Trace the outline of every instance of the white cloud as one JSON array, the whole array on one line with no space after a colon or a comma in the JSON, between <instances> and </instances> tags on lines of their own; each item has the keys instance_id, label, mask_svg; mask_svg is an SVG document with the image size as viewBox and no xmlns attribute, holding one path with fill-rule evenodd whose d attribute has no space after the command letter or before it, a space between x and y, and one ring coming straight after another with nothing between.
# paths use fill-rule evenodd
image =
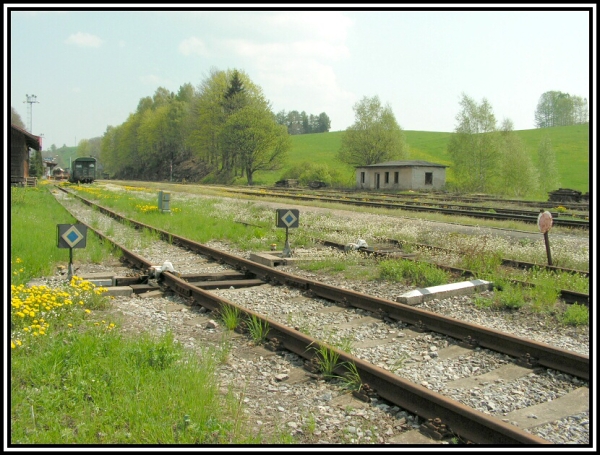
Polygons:
<instances>
[{"instance_id":1,"label":"white cloud","mask_svg":"<svg viewBox=\"0 0 600 455\"><path fill-rule=\"evenodd\" d=\"M293 36L294 34L304 37L309 36L316 40L334 43L344 43L347 37L349 28L353 25L353 21L342 12L330 11L287 11L268 14L257 18L260 28L260 22L264 22L265 29L279 29L286 36Z\"/></svg>"},{"instance_id":2,"label":"white cloud","mask_svg":"<svg viewBox=\"0 0 600 455\"><path fill-rule=\"evenodd\" d=\"M207 47L203 41L195 37L191 37L184 40L180 43L178 48L180 53L187 56L193 54L201 56L207 56L209 55Z\"/></svg>"},{"instance_id":3,"label":"white cloud","mask_svg":"<svg viewBox=\"0 0 600 455\"><path fill-rule=\"evenodd\" d=\"M97 48L101 46L103 42L103 40L96 36L91 34L79 32L78 33L70 35L68 39L64 42L68 44L73 44L82 47L95 47Z\"/></svg>"},{"instance_id":4,"label":"white cloud","mask_svg":"<svg viewBox=\"0 0 600 455\"><path fill-rule=\"evenodd\" d=\"M252 34L247 33L243 38L229 38L214 42L219 48L216 54L235 55L239 65L247 71L252 80L265 89L265 95L272 103L274 110L304 110L309 114L317 115L322 112L326 112L332 120L332 127L345 128L345 123L351 119L342 119L342 112L349 111L352 117L352 106L357 96L340 85L335 68L335 63L350 58L351 53L347 45L348 33L354 22L342 12L286 11L269 14L245 13L243 22L247 25L240 24L240 28L252 24ZM254 39L246 38L253 35Z\"/></svg>"}]
</instances>

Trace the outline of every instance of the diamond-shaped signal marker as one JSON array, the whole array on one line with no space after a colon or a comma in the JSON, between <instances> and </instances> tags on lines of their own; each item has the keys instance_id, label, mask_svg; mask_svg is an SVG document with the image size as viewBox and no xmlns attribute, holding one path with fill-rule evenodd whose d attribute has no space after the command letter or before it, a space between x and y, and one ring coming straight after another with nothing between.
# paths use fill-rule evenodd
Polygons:
<instances>
[{"instance_id":1,"label":"diamond-shaped signal marker","mask_svg":"<svg viewBox=\"0 0 600 455\"><path fill-rule=\"evenodd\" d=\"M62 238L66 241L68 245L72 248L84 238L84 236L74 227L76 226L71 226L62 236Z\"/></svg>"},{"instance_id":2,"label":"diamond-shaped signal marker","mask_svg":"<svg viewBox=\"0 0 600 455\"><path fill-rule=\"evenodd\" d=\"M297 219L295 215L290 211L286 212L281 218L281 220L289 227L293 225Z\"/></svg>"}]
</instances>

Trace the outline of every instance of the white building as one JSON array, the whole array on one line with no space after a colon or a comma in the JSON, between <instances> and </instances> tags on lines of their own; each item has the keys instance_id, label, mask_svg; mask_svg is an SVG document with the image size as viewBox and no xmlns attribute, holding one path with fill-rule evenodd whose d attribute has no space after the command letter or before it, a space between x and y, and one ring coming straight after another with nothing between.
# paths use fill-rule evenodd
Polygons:
<instances>
[{"instance_id":1,"label":"white building","mask_svg":"<svg viewBox=\"0 0 600 455\"><path fill-rule=\"evenodd\" d=\"M413 160L411 161L393 161L358 167L356 169L356 187L360 189L383 189L406 190L441 190L445 185L445 173L448 166L424 161Z\"/></svg>"}]
</instances>

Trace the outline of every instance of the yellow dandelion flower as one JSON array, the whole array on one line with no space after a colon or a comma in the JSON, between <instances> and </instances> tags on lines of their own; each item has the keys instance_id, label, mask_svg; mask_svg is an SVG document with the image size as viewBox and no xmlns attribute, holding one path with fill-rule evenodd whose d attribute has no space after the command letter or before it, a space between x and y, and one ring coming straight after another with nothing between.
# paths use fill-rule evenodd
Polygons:
<instances>
[{"instance_id":1,"label":"yellow dandelion flower","mask_svg":"<svg viewBox=\"0 0 600 455\"><path fill-rule=\"evenodd\" d=\"M85 311L86 314L90 314L91 312L91 310L87 309Z\"/></svg>"},{"instance_id":2,"label":"yellow dandelion flower","mask_svg":"<svg viewBox=\"0 0 600 455\"><path fill-rule=\"evenodd\" d=\"M11 348L13 349L17 348L16 347L15 343L11 341Z\"/></svg>"}]
</instances>

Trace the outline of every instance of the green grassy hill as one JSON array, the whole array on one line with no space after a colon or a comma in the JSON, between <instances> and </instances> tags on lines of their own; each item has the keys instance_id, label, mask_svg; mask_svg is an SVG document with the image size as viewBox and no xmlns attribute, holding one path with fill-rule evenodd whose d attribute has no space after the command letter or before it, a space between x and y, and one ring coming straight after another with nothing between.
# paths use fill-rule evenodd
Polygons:
<instances>
[{"instance_id":1,"label":"green grassy hill","mask_svg":"<svg viewBox=\"0 0 600 455\"><path fill-rule=\"evenodd\" d=\"M589 128L587 124L562 127L515 131L529 150L534 164L538 162L537 151L539 143L545 134L549 134L556 156L560 179L560 186L585 192L589 191L589 178L590 174L589 161ZM289 169L306 162L321 164L326 164L332 168L342 168L345 173L353 174L353 168L337 161L336 154L339 149L343 131L292 136L292 147L285 167L279 171L261 172L255 176L255 185L273 185ZM423 160L452 166L452 162L447 152L447 145L452 133L413 131L404 131L409 150L409 160ZM447 176L451 180L451 169Z\"/></svg>"}]
</instances>

